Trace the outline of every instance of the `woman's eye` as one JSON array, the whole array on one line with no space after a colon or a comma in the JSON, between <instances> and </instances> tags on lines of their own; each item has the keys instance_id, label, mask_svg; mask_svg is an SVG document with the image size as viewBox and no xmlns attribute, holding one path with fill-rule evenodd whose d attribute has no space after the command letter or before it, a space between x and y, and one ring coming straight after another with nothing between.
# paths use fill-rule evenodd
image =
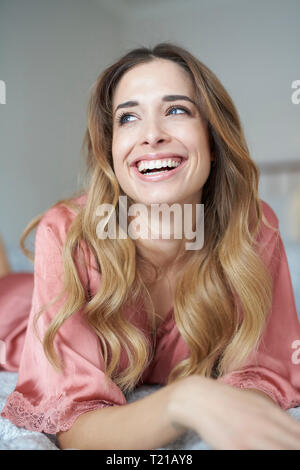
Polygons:
<instances>
[{"instance_id":1,"label":"woman's eye","mask_svg":"<svg viewBox=\"0 0 300 470\"><path fill-rule=\"evenodd\" d=\"M191 114L190 113L186 108L177 106L174 106L170 108L169 111L170 112L174 110L180 110L184 112L185 113Z\"/></svg>"},{"instance_id":2,"label":"woman's eye","mask_svg":"<svg viewBox=\"0 0 300 470\"><path fill-rule=\"evenodd\" d=\"M122 113L117 119L118 124L121 126L132 121L127 120L127 118L131 117L135 118L135 116L129 113ZM167 110L167 115L172 114L173 114L172 111L179 110L179 111L183 111L183 113L190 114L191 114L189 110L183 107L175 106L173 106ZM182 113L178 113L181 114L183 114Z\"/></svg>"},{"instance_id":3,"label":"woman's eye","mask_svg":"<svg viewBox=\"0 0 300 470\"><path fill-rule=\"evenodd\" d=\"M122 125L127 122L131 122L129 121L124 121L124 119L131 116L131 117L135 117L131 114L127 113L124 113L120 115L117 119L119 125Z\"/></svg>"}]
</instances>

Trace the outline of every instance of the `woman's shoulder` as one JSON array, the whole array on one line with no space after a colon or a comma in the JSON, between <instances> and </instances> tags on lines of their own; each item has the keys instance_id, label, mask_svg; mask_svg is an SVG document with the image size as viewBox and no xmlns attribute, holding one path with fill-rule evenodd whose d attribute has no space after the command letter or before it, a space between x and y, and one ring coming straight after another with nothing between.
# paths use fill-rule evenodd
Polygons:
<instances>
[{"instance_id":1,"label":"woman's shoulder","mask_svg":"<svg viewBox=\"0 0 300 470\"><path fill-rule=\"evenodd\" d=\"M44 212L38 224L35 239L35 271L44 273L48 269L48 278L50 270L53 273L60 272L61 268L62 252L66 242L67 236L70 226L78 213L81 207L85 205L86 201L86 195L82 195L59 201ZM91 264L90 260L91 256L90 251L84 241L85 240L81 240L79 246L77 246L74 259L78 265L78 269L86 285L87 277L86 266Z\"/></svg>"},{"instance_id":2,"label":"woman's shoulder","mask_svg":"<svg viewBox=\"0 0 300 470\"><path fill-rule=\"evenodd\" d=\"M267 263L269 264L272 256L274 255L274 251L278 243L279 237L280 239L279 221L277 216L270 204L265 201L260 199L260 203L262 211L262 219L258 233L256 239L258 243L259 250L262 254Z\"/></svg>"},{"instance_id":3,"label":"woman's shoulder","mask_svg":"<svg viewBox=\"0 0 300 470\"><path fill-rule=\"evenodd\" d=\"M38 231L45 230L51 231L62 240L64 238L71 224L81 208L85 206L87 195L84 193L68 199L61 200L46 210L42 216L38 225Z\"/></svg>"},{"instance_id":4,"label":"woman's shoulder","mask_svg":"<svg viewBox=\"0 0 300 470\"><path fill-rule=\"evenodd\" d=\"M269 204L263 200L260 199L260 202L263 214L268 223L274 228L277 229L279 228L279 222L278 218L276 214L270 205L271 204Z\"/></svg>"}]
</instances>

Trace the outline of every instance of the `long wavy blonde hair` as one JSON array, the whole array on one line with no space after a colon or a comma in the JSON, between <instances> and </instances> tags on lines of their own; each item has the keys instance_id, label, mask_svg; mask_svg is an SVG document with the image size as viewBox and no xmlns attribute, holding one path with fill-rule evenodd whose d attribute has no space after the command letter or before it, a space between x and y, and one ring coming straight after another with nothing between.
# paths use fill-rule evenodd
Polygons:
<instances>
[{"instance_id":1,"label":"long wavy blonde hair","mask_svg":"<svg viewBox=\"0 0 300 470\"><path fill-rule=\"evenodd\" d=\"M258 193L259 172L249 153L238 114L229 95L212 71L185 49L172 43L164 42L152 48L141 47L130 51L102 72L91 89L87 112L88 124L81 149L86 156L86 181L83 190L88 196L84 207L74 205L74 196L56 202L76 210L76 215L68 231L62 254L64 271L64 283L61 295L68 291L68 298L49 326L43 339L44 352L58 373L64 365L54 350L53 340L60 326L79 309L83 308L85 319L98 336L102 346L106 374L125 392L133 390L151 360L154 351L142 332L121 314L126 305L135 305L142 299L147 299L147 311L153 332L155 314L148 286L144 281L140 267L150 266L155 272L155 280L159 279L160 270L140 254L133 239L100 239L95 237L97 221L94 216L100 203L111 203L118 216L119 196L123 194L113 170L112 157L112 101L115 88L122 76L137 64L146 63L160 58L173 61L187 71L195 88L197 105L208 127L211 150L215 156L215 163L203 188L202 200L205 210L204 245L202 249L189 251L189 256L176 281L173 303L175 320L179 331L190 350L190 355L174 367L169 376L167 383L195 374L216 378L241 367L249 354L258 347L272 302L272 277L258 252L256 238L262 221L271 228L263 214ZM82 239L95 256L101 277L99 289L93 298L87 299L75 265L75 253ZM33 261L33 256L25 247L25 238L38 225L43 213L28 224L20 240L21 249ZM127 352L128 366L124 371L117 371L123 346ZM45 305L37 317L45 310Z\"/></svg>"}]
</instances>

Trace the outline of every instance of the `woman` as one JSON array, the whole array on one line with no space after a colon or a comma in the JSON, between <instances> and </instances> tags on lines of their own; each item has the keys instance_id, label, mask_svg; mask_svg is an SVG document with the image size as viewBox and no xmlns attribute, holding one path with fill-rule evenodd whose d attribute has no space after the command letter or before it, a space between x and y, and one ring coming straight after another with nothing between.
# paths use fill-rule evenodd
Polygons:
<instances>
[{"instance_id":1,"label":"woman","mask_svg":"<svg viewBox=\"0 0 300 470\"><path fill-rule=\"evenodd\" d=\"M128 53L101 73L92 90L88 110L88 127L84 140L87 150L88 179L85 190L68 200L60 201L29 224L20 241L25 252L24 239L36 225L33 296L26 334L17 365L10 362L10 344L4 370L19 370L18 383L2 411L2 416L27 429L56 434L61 448L94 449L154 449L165 445L189 429L193 429L215 449L300 449L300 424L283 410L300 405L300 367L292 360L292 342L300 338L300 330L286 257L274 211L258 196L258 171L249 154L237 112L228 94L213 73L187 51L175 44L163 43L151 49L139 48ZM177 223L169 221L170 237L164 237L164 230L149 217L151 204L191 207L193 229L197 226L197 206L202 203L205 209L204 242L200 249L186 249L187 234L180 239L174 236ZM130 209L136 204L147 209L142 225L159 237L124 236L124 212L118 196L126 197ZM126 404L126 393L144 383L166 385L138 402ZM118 237L103 236L111 221L117 223ZM105 204L110 204L103 223L99 226L99 216ZM137 213L128 211L128 221L135 222ZM137 236L141 227L133 226L131 233ZM0 313L4 315L6 299L4 295ZM8 329L1 336L5 341Z\"/></svg>"}]
</instances>

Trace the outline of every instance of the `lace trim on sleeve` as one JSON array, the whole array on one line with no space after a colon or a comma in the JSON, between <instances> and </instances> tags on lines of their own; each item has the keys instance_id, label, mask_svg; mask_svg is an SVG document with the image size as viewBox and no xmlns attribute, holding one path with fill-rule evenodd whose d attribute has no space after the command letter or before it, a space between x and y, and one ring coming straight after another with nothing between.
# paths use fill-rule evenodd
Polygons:
<instances>
[{"instance_id":1,"label":"lace trim on sleeve","mask_svg":"<svg viewBox=\"0 0 300 470\"><path fill-rule=\"evenodd\" d=\"M232 386L238 387L244 389L249 389L254 388L263 392L270 396L278 406L285 410L296 407L300 405L298 400L289 399L285 398L276 386L256 372L244 371L246 372L234 372L224 376L218 379L222 382Z\"/></svg>"},{"instance_id":2,"label":"lace trim on sleeve","mask_svg":"<svg viewBox=\"0 0 300 470\"><path fill-rule=\"evenodd\" d=\"M77 402L79 401L70 401L64 392L58 397L52 397L43 401L39 405L33 406L21 393L14 391L8 397L1 413L2 417L8 419L14 424L19 427L23 427L30 431L43 432L49 434L55 434L60 431L67 431L72 425L78 416L82 413L109 406L120 406L104 400L96 400Z\"/></svg>"}]
</instances>

